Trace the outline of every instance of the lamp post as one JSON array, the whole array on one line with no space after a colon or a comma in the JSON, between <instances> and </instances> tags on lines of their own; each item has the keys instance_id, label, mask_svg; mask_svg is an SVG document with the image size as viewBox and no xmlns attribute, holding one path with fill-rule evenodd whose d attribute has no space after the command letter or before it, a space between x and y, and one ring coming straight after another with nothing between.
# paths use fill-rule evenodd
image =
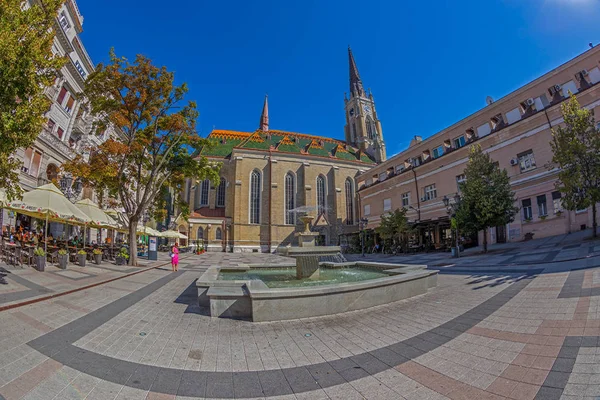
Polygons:
<instances>
[{"instance_id":1,"label":"lamp post","mask_svg":"<svg viewBox=\"0 0 600 400\"><path fill-rule=\"evenodd\" d=\"M449 216L455 218L455 225L456 244L455 242L456 253L455 257L460 257L459 238L458 223L456 219L456 213L460 205L461 199L459 193L456 193L454 197L454 201L452 204L447 196L444 196L443 201L445 207Z\"/></svg>"},{"instance_id":2,"label":"lamp post","mask_svg":"<svg viewBox=\"0 0 600 400\"><path fill-rule=\"evenodd\" d=\"M83 184L80 178L73 180L73 176L70 174L64 174L60 180L60 188L66 198L72 201L76 200L81 193L83 188Z\"/></svg>"},{"instance_id":3,"label":"lamp post","mask_svg":"<svg viewBox=\"0 0 600 400\"><path fill-rule=\"evenodd\" d=\"M189 222L188 225L188 245L190 250L189 251L193 252L191 236L191 232L193 227L193 223Z\"/></svg>"},{"instance_id":4,"label":"lamp post","mask_svg":"<svg viewBox=\"0 0 600 400\"><path fill-rule=\"evenodd\" d=\"M208 247L210 235L210 230L212 226L210 223L208 224L207 225L205 240L205 251L208 251Z\"/></svg>"},{"instance_id":5,"label":"lamp post","mask_svg":"<svg viewBox=\"0 0 600 400\"><path fill-rule=\"evenodd\" d=\"M360 226L361 234L361 241L362 257L365 257L365 233L366 235L365 229L368 223L368 219L366 218L361 218L359 222Z\"/></svg>"}]
</instances>

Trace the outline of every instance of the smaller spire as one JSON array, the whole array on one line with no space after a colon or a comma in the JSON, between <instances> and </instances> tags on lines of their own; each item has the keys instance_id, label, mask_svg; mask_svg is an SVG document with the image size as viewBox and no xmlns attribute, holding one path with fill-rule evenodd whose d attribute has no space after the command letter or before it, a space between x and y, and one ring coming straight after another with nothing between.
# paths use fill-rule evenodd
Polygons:
<instances>
[{"instance_id":1,"label":"smaller spire","mask_svg":"<svg viewBox=\"0 0 600 400\"><path fill-rule=\"evenodd\" d=\"M260 120L259 129L260 130L264 131L268 131L269 129L269 125L268 104L268 95L266 94L265 96L263 108Z\"/></svg>"}]
</instances>

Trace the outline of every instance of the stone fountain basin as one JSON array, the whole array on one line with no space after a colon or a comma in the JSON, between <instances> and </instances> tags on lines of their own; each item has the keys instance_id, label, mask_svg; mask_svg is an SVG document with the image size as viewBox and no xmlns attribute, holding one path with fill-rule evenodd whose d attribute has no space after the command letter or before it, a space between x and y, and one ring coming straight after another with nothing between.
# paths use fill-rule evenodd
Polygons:
<instances>
[{"instance_id":1,"label":"stone fountain basin","mask_svg":"<svg viewBox=\"0 0 600 400\"><path fill-rule=\"evenodd\" d=\"M221 267L211 267L197 280L196 285L198 289L199 305L203 307L210 307L210 316L215 317L249 319L255 322L285 320L330 315L364 309L390 303L423 294L437 285L437 270L426 270L426 265L416 265L361 262L350 262L346 263L321 263L321 266L329 268L358 267L380 269L390 276L365 281L318 286L290 288L270 288L260 280L218 280ZM247 270L257 268L270 268L263 265L243 265L238 267L228 267L223 270ZM292 261L289 268L296 266ZM287 267L287 265L279 265L276 267Z\"/></svg>"}]
</instances>

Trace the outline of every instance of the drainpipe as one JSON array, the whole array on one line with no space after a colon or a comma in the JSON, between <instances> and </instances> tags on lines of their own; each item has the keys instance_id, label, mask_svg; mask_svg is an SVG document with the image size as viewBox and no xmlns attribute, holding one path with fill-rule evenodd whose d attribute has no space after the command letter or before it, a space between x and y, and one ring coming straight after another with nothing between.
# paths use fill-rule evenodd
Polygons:
<instances>
[{"instance_id":1,"label":"drainpipe","mask_svg":"<svg viewBox=\"0 0 600 400\"><path fill-rule=\"evenodd\" d=\"M415 182L416 191L417 205L418 221L422 220L421 219L420 208L420 195L419 188L417 180L417 176L416 174L415 167L412 167L411 169L413 173Z\"/></svg>"},{"instance_id":2,"label":"drainpipe","mask_svg":"<svg viewBox=\"0 0 600 400\"><path fill-rule=\"evenodd\" d=\"M270 147L269 152L269 160L268 164L269 170L269 182L268 191L269 195L268 210L268 240L267 238L268 253L271 253L271 249L272 231L271 233L272 225L271 221L272 215L271 216L272 204L272 151Z\"/></svg>"}]
</instances>

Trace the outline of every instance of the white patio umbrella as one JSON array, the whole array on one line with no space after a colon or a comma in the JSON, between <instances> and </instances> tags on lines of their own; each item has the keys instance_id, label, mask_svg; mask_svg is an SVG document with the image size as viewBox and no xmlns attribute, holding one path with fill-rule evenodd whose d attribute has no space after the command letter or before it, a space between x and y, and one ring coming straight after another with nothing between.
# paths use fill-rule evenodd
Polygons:
<instances>
[{"instance_id":1,"label":"white patio umbrella","mask_svg":"<svg viewBox=\"0 0 600 400\"><path fill-rule=\"evenodd\" d=\"M111 217L95 203L88 199L83 199L75 203L78 208L92 220L89 225L93 227L102 228L117 228L117 222Z\"/></svg>"},{"instance_id":2,"label":"white patio umbrella","mask_svg":"<svg viewBox=\"0 0 600 400\"><path fill-rule=\"evenodd\" d=\"M45 237L47 237L48 221L54 221L79 225L86 225L93 221L76 206L70 202L54 184L48 183L24 194L22 200L16 201L6 202L5 207L16 211L22 214L28 215L40 219L45 219L46 223L45 232ZM47 241L45 244L45 252L47 249Z\"/></svg>"},{"instance_id":3,"label":"white patio umbrella","mask_svg":"<svg viewBox=\"0 0 600 400\"><path fill-rule=\"evenodd\" d=\"M168 230L164 232L161 232L162 237L169 238L183 239L187 239L187 236L179 232L172 230Z\"/></svg>"},{"instance_id":4,"label":"white patio umbrella","mask_svg":"<svg viewBox=\"0 0 600 400\"><path fill-rule=\"evenodd\" d=\"M138 235L139 234L150 236L163 237L162 233L150 227L142 226L138 226L137 231Z\"/></svg>"}]
</instances>

